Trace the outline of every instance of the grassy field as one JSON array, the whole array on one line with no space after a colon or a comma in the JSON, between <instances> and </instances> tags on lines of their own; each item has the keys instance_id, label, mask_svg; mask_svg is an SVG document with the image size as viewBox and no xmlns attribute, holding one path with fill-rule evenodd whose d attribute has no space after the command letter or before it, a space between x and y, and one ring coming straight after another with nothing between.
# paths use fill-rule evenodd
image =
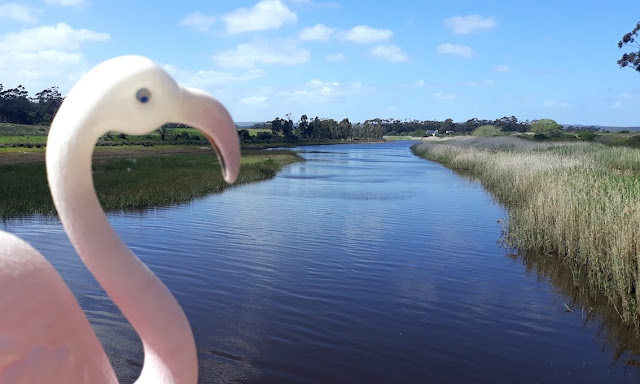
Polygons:
<instances>
[{"instance_id":1,"label":"grassy field","mask_svg":"<svg viewBox=\"0 0 640 384\"><path fill-rule=\"evenodd\" d=\"M509 137L492 138L459 138L436 143L430 142L420 143L412 148L415 154L478 178L482 183L509 211L509 219L505 227L507 243L522 252L550 255L559 258L573 271L574 283L605 297L621 319L639 329L640 303L640 149L607 146L597 143L573 142L569 143L555 142L540 143Z\"/></svg>"},{"instance_id":2,"label":"grassy field","mask_svg":"<svg viewBox=\"0 0 640 384\"><path fill-rule=\"evenodd\" d=\"M229 187L223 180L217 158L209 149L204 153L175 154L164 156L135 156L112 158L105 156L94 159L93 172L96 191L105 210L124 210L167 205L188 201L194 198L221 191ZM54 210L47 185L44 162L31 162L24 164L12 164L0 165L0 218L8 218L38 213L45 214L53 214ZM235 185L264 180L271 178L283 167L302 160L298 155L290 151L245 150L242 154L242 169Z\"/></svg>"}]
</instances>

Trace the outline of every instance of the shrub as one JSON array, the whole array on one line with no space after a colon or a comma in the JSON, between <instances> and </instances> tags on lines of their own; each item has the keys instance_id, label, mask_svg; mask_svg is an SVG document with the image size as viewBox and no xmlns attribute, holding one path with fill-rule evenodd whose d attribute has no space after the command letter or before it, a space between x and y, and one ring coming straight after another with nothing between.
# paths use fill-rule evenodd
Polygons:
<instances>
[{"instance_id":1,"label":"shrub","mask_svg":"<svg viewBox=\"0 0 640 384\"><path fill-rule=\"evenodd\" d=\"M499 136L503 134L503 132L498 127L491 125L483 125L474 130L472 133L473 136Z\"/></svg>"},{"instance_id":2,"label":"shrub","mask_svg":"<svg viewBox=\"0 0 640 384\"><path fill-rule=\"evenodd\" d=\"M562 126L553 120L551 119L541 119L535 121L531 123L531 129L530 127L531 132L544 134L548 137L553 137L558 136L561 132Z\"/></svg>"},{"instance_id":3,"label":"shrub","mask_svg":"<svg viewBox=\"0 0 640 384\"><path fill-rule=\"evenodd\" d=\"M587 141L593 141L597 135L597 134L587 131L585 131L578 133L578 135L577 135L580 140Z\"/></svg>"},{"instance_id":4,"label":"shrub","mask_svg":"<svg viewBox=\"0 0 640 384\"><path fill-rule=\"evenodd\" d=\"M543 133L537 133L534 135L534 139L539 141L548 139L548 136Z\"/></svg>"}]
</instances>

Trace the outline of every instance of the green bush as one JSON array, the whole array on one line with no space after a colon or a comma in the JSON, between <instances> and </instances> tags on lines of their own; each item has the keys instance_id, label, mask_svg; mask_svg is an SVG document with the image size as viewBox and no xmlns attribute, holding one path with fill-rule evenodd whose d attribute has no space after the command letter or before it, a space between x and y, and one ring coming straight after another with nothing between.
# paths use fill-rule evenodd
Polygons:
<instances>
[{"instance_id":1,"label":"green bush","mask_svg":"<svg viewBox=\"0 0 640 384\"><path fill-rule=\"evenodd\" d=\"M548 138L548 136L543 133L537 133L534 135L534 139L540 141L549 139Z\"/></svg>"},{"instance_id":2,"label":"green bush","mask_svg":"<svg viewBox=\"0 0 640 384\"><path fill-rule=\"evenodd\" d=\"M541 119L535 121L531 123L531 129L530 127L531 132L543 134L549 137L555 137L560 135L562 128L563 127L552 119Z\"/></svg>"},{"instance_id":3,"label":"green bush","mask_svg":"<svg viewBox=\"0 0 640 384\"><path fill-rule=\"evenodd\" d=\"M472 133L473 136L499 136L503 135L503 132L498 127L491 125L483 125L474 130Z\"/></svg>"},{"instance_id":4,"label":"green bush","mask_svg":"<svg viewBox=\"0 0 640 384\"><path fill-rule=\"evenodd\" d=\"M597 134L594 133L589 131L585 131L578 133L578 135L577 135L580 140L587 141L592 141L596 138Z\"/></svg>"}]
</instances>

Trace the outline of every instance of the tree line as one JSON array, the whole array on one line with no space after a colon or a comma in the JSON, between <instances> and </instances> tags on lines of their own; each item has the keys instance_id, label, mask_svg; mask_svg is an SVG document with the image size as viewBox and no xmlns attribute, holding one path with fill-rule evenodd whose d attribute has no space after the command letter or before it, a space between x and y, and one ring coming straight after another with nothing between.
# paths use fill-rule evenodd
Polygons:
<instances>
[{"instance_id":1,"label":"tree line","mask_svg":"<svg viewBox=\"0 0 640 384\"><path fill-rule=\"evenodd\" d=\"M30 97L28 92L22 85L9 89L5 90L2 84L0 84L0 122L5 123L26 124L30 125L39 124L50 124L58 110L64 99L60 93L57 87L51 87L36 93L34 97Z\"/></svg>"},{"instance_id":2,"label":"tree line","mask_svg":"<svg viewBox=\"0 0 640 384\"><path fill-rule=\"evenodd\" d=\"M437 131L441 133L452 132L464 134L472 132L477 128L484 125L492 125L499 127L502 131L525 132L530 129L530 121L520 121L514 116L491 120L473 118L461 123L457 123L450 119L442 121L435 120L395 119L386 119L376 118L353 124L347 117L339 121L333 119L316 117L311 119L304 113L297 122L292 121L290 114L284 118L278 117L270 121L254 124L251 128L265 130L252 137L247 129L239 130L240 139L245 142L254 141L277 140L292 141L349 140L378 140L387 135L402 135L425 136L426 131Z\"/></svg>"}]
</instances>

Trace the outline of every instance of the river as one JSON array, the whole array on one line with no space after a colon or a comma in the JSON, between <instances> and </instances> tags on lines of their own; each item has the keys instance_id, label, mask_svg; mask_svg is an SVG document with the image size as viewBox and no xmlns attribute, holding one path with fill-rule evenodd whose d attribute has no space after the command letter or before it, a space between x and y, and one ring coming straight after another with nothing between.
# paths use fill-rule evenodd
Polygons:
<instances>
[{"instance_id":1,"label":"river","mask_svg":"<svg viewBox=\"0 0 640 384\"><path fill-rule=\"evenodd\" d=\"M639 382L640 374L634 354L608 337L607 325L595 320L585 322L585 314L565 291L500 245L502 220L508 215L479 184L437 164L412 156L408 142L393 143L337 145L298 148L307 161L290 166L270 181L236 187L186 204L144 211L108 214L111 224L133 251L164 281L183 307L195 333L200 362L200 381L254 383L455 382L494 383ZM72 289L104 344L122 382L131 382L139 373L142 353L138 337L78 259L57 220L38 216L6 221L0 227L29 241L51 261Z\"/></svg>"}]
</instances>

